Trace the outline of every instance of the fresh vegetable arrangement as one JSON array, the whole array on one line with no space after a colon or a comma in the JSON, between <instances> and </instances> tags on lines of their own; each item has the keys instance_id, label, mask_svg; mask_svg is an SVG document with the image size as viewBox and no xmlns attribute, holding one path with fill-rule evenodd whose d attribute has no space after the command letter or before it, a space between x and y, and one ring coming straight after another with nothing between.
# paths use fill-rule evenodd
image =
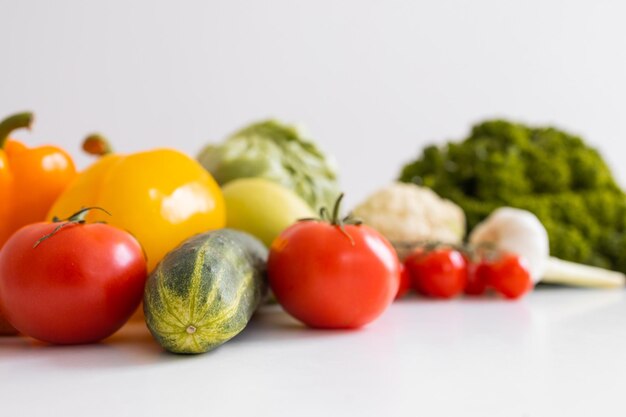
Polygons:
<instances>
[{"instance_id":1,"label":"fresh vegetable arrangement","mask_svg":"<svg viewBox=\"0 0 626 417\"><path fill-rule=\"evenodd\" d=\"M185 239L195 234L225 226L225 207L222 192L211 176L195 161L183 153L170 149L160 149L127 155L111 153L110 148L101 136L90 136L84 144L87 150L101 156L99 160L79 175L59 197L49 211L48 218L69 216L78 208L92 206L104 207L112 216L96 211L89 212L86 219L91 222L104 221L128 231L138 239L146 253L149 272L171 250Z\"/></svg>"},{"instance_id":2,"label":"fresh vegetable arrangement","mask_svg":"<svg viewBox=\"0 0 626 417\"><path fill-rule=\"evenodd\" d=\"M626 195L616 184L607 165L596 150L587 146L581 138L554 128L537 128L495 119L474 126L466 139L460 142L450 142L446 146L427 146L418 159L404 167L400 176L401 181L414 183L431 188L440 195L453 201L465 210L470 230L499 207L508 206L527 210L535 214L548 231L551 254L562 259L626 272Z\"/></svg>"},{"instance_id":3,"label":"fresh vegetable arrangement","mask_svg":"<svg viewBox=\"0 0 626 417\"><path fill-rule=\"evenodd\" d=\"M486 244L492 247L508 253L514 253L524 257L529 265L529 272L534 283L542 282L571 285L612 288L623 286L626 278L623 273L575 263L549 256L549 245L547 231L535 215L524 210L507 207L501 207L493 212L490 216L474 228L469 237L469 243L478 246Z\"/></svg>"},{"instance_id":4,"label":"fresh vegetable arrangement","mask_svg":"<svg viewBox=\"0 0 626 417\"><path fill-rule=\"evenodd\" d=\"M425 297L441 299L495 294L495 299L520 299L540 281L570 285L623 288L626 268L626 199L598 154L578 138L554 129L537 129L502 121L487 122L475 127L467 140L442 147L429 146L418 160L404 168L399 182L378 190L346 216L341 216L341 198L334 164L294 128L272 120L243 128L220 144L205 147L197 161L174 149L156 149L128 155L114 154L101 135L88 136L83 149L101 157L78 176L68 155L54 146L29 150L6 138L13 129L29 126L31 114L17 114L0 123L0 308L0 333L17 332L54 344L91 343L110 336L126 322L142 301L145 323L158 344L172 353L193 354L211 351L239 334L271 293L286 312L311 328L356 329L375 321L395 299L403 298L411 289Z\"/></svg>"}]
</instances>

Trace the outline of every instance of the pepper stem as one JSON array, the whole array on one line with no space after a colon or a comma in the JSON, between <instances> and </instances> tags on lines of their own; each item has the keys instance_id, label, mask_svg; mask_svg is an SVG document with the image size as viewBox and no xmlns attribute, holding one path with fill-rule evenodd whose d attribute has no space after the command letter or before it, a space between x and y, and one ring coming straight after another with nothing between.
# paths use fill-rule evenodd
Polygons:
<instances>
[{"instance_id":1,"label":"pepper stem","mask_svg":"<svg viewBox=\"0 0 626 417\"><path fill-rule=\"evenodd\" d=\"M102 134L98 133L94 133L87 136L84 140L82 145L82 149L90 155L101 156L107 155L113 153L113 150L108 140Z\"/></svg>"},{"instance_id":2,"label":"pepper stem","mask_svg":"<svg viewBox=\"0 0 626 417\"><path fill-rule=\"evenodd\" d=\"M4 119L0 124L0 149L2 149L10 133L17 129L24 128L30 129L31 126L34 119L33 113L29 112L22 112L10 116Z\"/></svg>"}]
</instances>

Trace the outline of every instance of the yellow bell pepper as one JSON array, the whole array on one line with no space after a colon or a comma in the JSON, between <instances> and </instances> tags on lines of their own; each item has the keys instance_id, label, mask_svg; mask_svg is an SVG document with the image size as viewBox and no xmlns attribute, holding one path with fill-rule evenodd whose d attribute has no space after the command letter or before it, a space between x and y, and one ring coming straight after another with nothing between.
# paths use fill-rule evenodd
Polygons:
<instances>
[{"instance_id":1,"label":"yellow bell pepper","mask_svg":"<svg viewBox=\"0 0 626 417\"><path fill-rule=\"evenodd\" d=\"M92 135L84 143L84 149L92 153L104 155L75 179L58 199L49 211L48 218L65 218L83 207L97 206L109 211L110 216L95 209L87 215L87 222L103 221L129 231L140 241L146 253L149 272L172 249L192 235L225 226L225 204L221 190L210 174L197 162L179 151L168 149L160 149L126 155L112 154L101 136Z\"/></svg>"}]
</instances>

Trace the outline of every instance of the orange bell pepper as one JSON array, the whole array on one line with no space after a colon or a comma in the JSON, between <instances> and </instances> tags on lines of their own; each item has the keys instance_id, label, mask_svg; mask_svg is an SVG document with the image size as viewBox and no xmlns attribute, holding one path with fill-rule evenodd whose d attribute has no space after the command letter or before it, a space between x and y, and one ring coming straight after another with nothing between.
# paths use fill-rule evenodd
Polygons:
<instances>
[{"instance_id":1,"label":"orange bell pepper","mask_svg":"<svg viewBox=\"0 0 626 417\"><path fill-rule=\"evenodd\" d=\"M44 146L33 148L27 148L23 143L7 138L13 130L20 128L29 128L33 120L33 113L20 113L9 117L0 123L0 249L16 230L27 224L45 220L48 211L56 199L76 175L75 166L70 156L61 149L53 146ZM16 332L0 313L0 334L12 334Z\"/></svg>"},{"instance_id":2,"label":"orange bell pepper","mask_svg":"<svg viewBox=\"0 0 626 417\"><path fill-rule=\"evenodd\" d=\"M9 117L0 123L0 248L16 230L27 224L45 220L48 211L56 199L76 175L76 168L70 156L60 148L53 146L45 146L30 148L19 142L8 138L9 134L14 130L20 128L29 128L33 120L33 113L20 113Z\"/></svg>"}]
</instances>

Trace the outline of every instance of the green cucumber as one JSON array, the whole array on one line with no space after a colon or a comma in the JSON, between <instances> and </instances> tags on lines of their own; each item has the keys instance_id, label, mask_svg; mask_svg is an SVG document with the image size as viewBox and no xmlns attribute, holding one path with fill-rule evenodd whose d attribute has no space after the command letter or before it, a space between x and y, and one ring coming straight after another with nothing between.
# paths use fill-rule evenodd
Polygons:
<instances>
[{"instance_id":1,"label":"green cucumber","mask_svg":"<svg viewBox=\"0 0 626 417\"><path fill-rule=\"evenodd\" d=\"M160 345L171 352L190 354L207 352L229 340L243 330L267 293L266 266L268 251L262 243L251 235L229 229L221 229L194 236L166 255L147 279L144 296L144 309L147 326Z\"/></svg>"}]
</instances>

